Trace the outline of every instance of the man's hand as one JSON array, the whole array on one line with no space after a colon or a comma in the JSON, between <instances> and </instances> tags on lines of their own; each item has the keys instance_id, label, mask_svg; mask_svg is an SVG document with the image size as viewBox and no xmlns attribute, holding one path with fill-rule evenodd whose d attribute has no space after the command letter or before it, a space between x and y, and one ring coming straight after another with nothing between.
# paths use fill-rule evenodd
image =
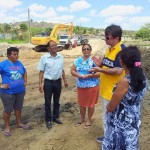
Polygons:
<instances>
[{"instance_id":1,"label":"man's hand","mask_svg":"<svg viewBox=\"0 0 150 150\"><path fill-rule=\"evenodd\" d=\"M101 66L102 62L103 57L102 59L102 57L97 58L96 56L93 56L92 59L94 63L98 66Z\"/></svg>"},{"instance_id":2,"label":"man's hand","mask_svg":"<svg viewBox=\"0 0 150 150\"><path fill-rule=\"evenodd\" d=\"M41 84L39 84L39 92L43 93L41 92L43 92L43 85Z\"/></svg>"},{"instance_id":3,"label":"man's hand","mask_svg":"<svg viewBox=\"0 0 150 150\"><path fill-rule=\"evenodd\" d=\"M92 69L88 71L91 72L101 72L102 70L102 68L100 67L92 67Z\"/></svg>"},{"instance_id":4,"label":"man's hand","mask_svg":"<svg viewBox=\"0 0 150 150\"><path fill-rule=\"evenodd\" d=\"M68 83L65 79L64 84L65 85L63 86L68 87Z\"/></svg>"}]
</instances>

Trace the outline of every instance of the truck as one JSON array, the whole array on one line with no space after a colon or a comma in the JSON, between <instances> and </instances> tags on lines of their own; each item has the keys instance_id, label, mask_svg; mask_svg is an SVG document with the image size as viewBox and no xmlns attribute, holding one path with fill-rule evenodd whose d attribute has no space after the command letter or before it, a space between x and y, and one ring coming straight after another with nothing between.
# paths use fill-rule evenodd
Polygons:
<instances>
[{"instance_id":1,"label":"truck","mask_svg":"<svg viewBox=\"0 0 150 150\"><path fill-rule=\"evenodd\" d=\"M72 45L70 41L70 39L73 33L73 23L71 22L69 23L59 24L55 25L50 35L51 36L32 37L31 39L31 43L36 46L33 49L37 52L46 52L47 50L47 43L51 40L55 41L58 45L58 51L63 49L63 45L59 44L58 35L58 31L63 30L67 30L68 32L68 42L69 40L67 48L71 47Z\"/></svg>"},{"instance_id":2,"label":"truck","mask_svg":"<svg viewBox=\"0 0 150 150\"><path fill-rule=\"evenodd\" d=\"M83 45L88 43L89 41L87 35L76 35L76 40L77 38L76 42L77 46Z\"/></svg>"},{"instance_id":3,"label":"truck","mask_svg":"<svg viewBox=\"0 0 150 150\"><path fill-rule=\"evenodd\" d=\"M67 49L70 50L73 48L71 47L76 47L76 42L77 42L75 38L74 37L74 36L69 37L69 35L63 35L65 34L59 36L59 45L61 45L63 49Z\"/></svg>"}]
</instances>

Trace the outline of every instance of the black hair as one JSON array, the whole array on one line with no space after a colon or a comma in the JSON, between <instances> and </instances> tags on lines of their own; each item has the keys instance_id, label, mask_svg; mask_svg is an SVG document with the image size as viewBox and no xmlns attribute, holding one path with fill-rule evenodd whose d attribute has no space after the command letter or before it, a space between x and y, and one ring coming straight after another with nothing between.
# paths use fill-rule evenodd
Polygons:
<instances>
[{"instance_id":1,"label":"black hair","mask_svg":"<svg viewBox=\"0 0 150 150\"><path fill-rule=\"evenodd\" d=\"M120 53L120 58L122 61L126 66L129 70L130 72L131 80L130 84L134 91L136 92L140 91L144 88L145 88L146 85L145 84L146 78L142 69L141 66L135 66L135 62L141 62L141 54L139 50L136 46L131 46L124 48Z\"/></svg>"},{"instance_id":2,"label":"black hair","mask_svg":"<svg viewBox=\"0 0 150 150\"><path fill-rule=\"evenodd\" d=\"M56 43L54 40L50 40L47 44L47 48L48 47L52 46L50 44L51 42L55 42Z\"/></svg>"},{"instance_id":3,"label":"black hair","mask_svg":"<svg viewBox=\"0 0 150 150\"><path fill-rule=\"evenodd\" d=\"M105 30L105 36L112 35L112 37L116 38L117 36L119 39L119 41L121 41L122 33L122 28L120 26L112 24L113 25L108 26Z\"/></svg>"},{"instance_id":4,"label":"black hair","mask_svg":"<svg viewBox=\"0 0 150 150\"><path fill-rule=\"evenodd\" d=\"M15 52L19 52L19 49L16 47L11 47L7 49L7 57L10 56L12 51Z\"/></svg>"},{"instance_id":5,"label":"black hair","mask_svg":"<svg viewBox=\"0 0 150 150\"><path fill-rule=\"evenodd\" d=\"M84 47L86 45L88 45L92 52L92 48L90 44L87 43L82 46L82 51Z\"/></svg>"}]
</instances>

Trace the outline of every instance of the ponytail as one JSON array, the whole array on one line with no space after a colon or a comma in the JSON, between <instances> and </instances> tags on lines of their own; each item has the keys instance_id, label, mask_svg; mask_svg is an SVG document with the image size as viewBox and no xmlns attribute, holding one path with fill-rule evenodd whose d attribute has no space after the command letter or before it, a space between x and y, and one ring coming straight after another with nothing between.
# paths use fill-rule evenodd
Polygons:
<instances>
[{"instance_id":1,"label":"ponytail","mask_svg":"<svg viewBox=\"0 0 150 150\"><path fill-rule=\"evenodd\" d=\"M120 57L123 62L129 70L130 72L131 80L130 85L136 93L137 92L138 92L144 89L146 85L145 83L146 79L146 78L142 69L140 66L141 64L141 54L139 50L136 46L130 46L128 47L127 47L123 49L122 50L120 54Z\"/></svg>"},{"instance_id":2,"label":"ponytail","mask_svg":"<svg viewBox=\"0 0 150 150\"><path fill-rule=\"evenodd\" d=\"M137 92L143 90L145 88L145 84L144 81L146 80L145 76L141 67L135 67L131 69L130 70L131 81L130 84L134 91Z\"/></svg>"}]
</instances>

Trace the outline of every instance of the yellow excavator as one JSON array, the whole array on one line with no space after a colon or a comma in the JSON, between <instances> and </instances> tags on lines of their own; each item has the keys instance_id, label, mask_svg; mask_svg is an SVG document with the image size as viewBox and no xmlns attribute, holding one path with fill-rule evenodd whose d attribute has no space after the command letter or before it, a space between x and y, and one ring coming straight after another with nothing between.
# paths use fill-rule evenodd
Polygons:
<instances>
[{"instance_id":1,"label":"yellow excavator","mask_svg":"<svg viewBox=\"0 0 150 150\"><path fill-rule=\"evenodd\" d=\"M52 31L50 35L51 36L39 37L33 37L31 38L31 42L33 45L37 45L33 48L36 52L42 52L46 51L45 52L47 51L47 46L46 48L47 43L51 40L55 41L58 45L58 51L63 49L63 45L61 45L59 44L58 33L61 30L67 30L68 32L68 41L70 41L71 36L72 38L73 30L73 24L71 21L70 23L58 24L54 26ZM71 42L70 43L71 45Z\"/></svg>"}]
</instances>

